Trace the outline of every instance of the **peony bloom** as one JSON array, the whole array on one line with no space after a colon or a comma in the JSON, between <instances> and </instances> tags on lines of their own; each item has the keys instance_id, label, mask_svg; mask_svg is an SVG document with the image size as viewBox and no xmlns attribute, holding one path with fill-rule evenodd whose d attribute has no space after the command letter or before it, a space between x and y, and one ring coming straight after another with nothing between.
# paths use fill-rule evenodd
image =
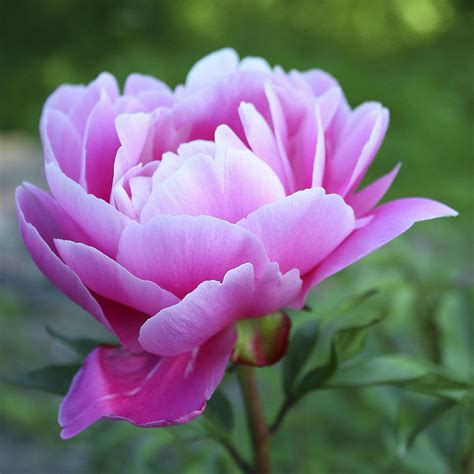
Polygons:
<instances>
[{"instance_id":1,"label":"peony bloom","mask_svg":"<svg viewBox=\"0 0 474 474\"><path fill-rule=\"evenodd\" d=\"M50 280L114 334L122 347L101 346L88 355L60 408L59 420L64 438L72 437L100 418L119 419L141 426L159 426L186 422L200 414L222 378L236 339L235 323L240 319L260 317L286 307L301 308L310 288L397 237L418 221L457 214L452 209L432 200L411 197L377 205L396 176L399 167L359 191L358 187L381 145L389 120L388 111L377 102L368 102L351 110L336 80L320 70L285 72L257 57L239 60L234 50L224 49L201 59L189 72L185 84L174 89L151 77L133 74L127 80L122 95L114 78L105 72L87 86L61 85L46 102L40 123L49 193L27 183L17 190L18 218L23 239L37 265Z\"/></svg>"}]
</instances>

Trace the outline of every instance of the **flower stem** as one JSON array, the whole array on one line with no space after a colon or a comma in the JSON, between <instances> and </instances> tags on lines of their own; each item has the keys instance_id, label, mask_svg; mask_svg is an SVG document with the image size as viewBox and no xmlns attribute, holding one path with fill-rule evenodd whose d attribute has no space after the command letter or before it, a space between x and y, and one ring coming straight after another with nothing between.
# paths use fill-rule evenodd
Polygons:
<instances>
[{"instance_id":1,"label":"flower stem","mask_svg":"<svg viewBox=\"0 0 474 474\"><path fill-rule=\"evenodd\" d=\"M256 380L253 367L242 365L237 368L238 378L246 411L248 426L251 436L255 467L255 474L270 474L269 444L269 434L266 425L257 387Z\"/></svg>"}]
</instances>

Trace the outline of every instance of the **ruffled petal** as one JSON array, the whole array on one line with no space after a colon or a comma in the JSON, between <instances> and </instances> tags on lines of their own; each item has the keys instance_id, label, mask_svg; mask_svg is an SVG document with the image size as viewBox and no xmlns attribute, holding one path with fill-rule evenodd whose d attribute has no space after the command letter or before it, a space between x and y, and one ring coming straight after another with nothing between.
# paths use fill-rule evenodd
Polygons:
<instances>
[{"instance_id":1,"label":"ruffled petal","mask_svg":"<svg viewBox=\"0 0 474 474\"><path fill-rule=\"evenodd\" d=\"M163 310L146 322L140 331L140 343L147 351L160 355L172 356L189 351L232 324L239 319L265 315L283 307L297 295L301 287L301 282L298 271L294 271L282 276L276 263L268 265L262 275L256 278L251 264L247 263L227 272L222 282L216 281L205 281L179 303Z\"/></svg>"},{"instance_id":2,"label":"ruffled petal","mask_svg":"<svg viewBox=\"0 0 474 474\"><path fill-rule=\"evenodd\" d=\"M202 413L206 404L224 375L235 340L235 332L231 330L220 334L192 352L171 358L163 358L144 353L132 354L124 349L107 347L100 347L91 352L85 361L83 367L76 375L67 394L60 407L59 420L62 429L61 437L65 439L73 437L101 418L116 420L124 420L141 427L156 427L186 423Z\"/></svg>"},{"instance_id":3,"label":"ruffled petal","mask_svg":"<svg viewBox=\"0 0 474 474\"><path fill-rule=\"evenodd\" d=\"M184 296L206 280L222 280L227 271L247 262L251 262L256 269L256 273L260 274L267 260L263 246L251 233L236 225L208 216L195 217L189 216L157 216L144 225L131 221L122 235L116 260L136 276L145 280L150 280L179 297Z\"/></svg>"}]
</instances>

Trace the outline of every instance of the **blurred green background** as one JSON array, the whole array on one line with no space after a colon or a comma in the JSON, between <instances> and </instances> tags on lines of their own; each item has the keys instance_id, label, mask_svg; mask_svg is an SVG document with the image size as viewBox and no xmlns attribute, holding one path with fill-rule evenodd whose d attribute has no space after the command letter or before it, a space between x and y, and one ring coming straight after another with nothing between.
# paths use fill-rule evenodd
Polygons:
<instances>
[{"instance_id":1,"label":"blurred green background","mask_svg":"<svg viewBox=\"0 0 474 474\"><path fill-rule=\"evenodd\" d=\"M70 335L102 336L101 328L57 292L35 269L17 235L12 192L23 179L41 184L41 158L37 129L42 104L50 92L62 82L88 82L104 69L123 80L130 71L154 74L174 86L183 81L190 66L205 53L231 45L242 55L259 55L287 69L319 67L333 74L341 83L352 106L369 99L383 102L391 110L391 126L369 178L382 175L400 161L404 164L389 198L411 195L437 198L461 212L460 218L422 224L395 243L320 286L311 299L312 306L330 318L332 302L374 287L381 291L375 307L389 317L370 333L365 354L403 353L422 356L468 378L473 376L473 248L474 184L472 127L474 98L473 9L469 0L214 0L135 1L113 0L3 1L0 33L0 234L0 373L10 375L52 363L73 360L74 355L45 333L46 324ZM474 467L473 409L469 399L445 412L405 450L402 435L433 402L431 398L386 387L317 392L297 406L271 444L276 472L331 474L388 473L473 473ZM57 397L0 385L0 473L171 473L234 472L220 447L207 440L185 441L188 436L199 439L199 421L177 429L139 430L124 424L101 422L72 441L60 442L56 423ZM279 404L279 366L261 370L266 414L271 418ZM236 382L228 375L223 387L236 405L235 416L239 420L233 437L245 449Z\"/></svg>"}]
</instances>

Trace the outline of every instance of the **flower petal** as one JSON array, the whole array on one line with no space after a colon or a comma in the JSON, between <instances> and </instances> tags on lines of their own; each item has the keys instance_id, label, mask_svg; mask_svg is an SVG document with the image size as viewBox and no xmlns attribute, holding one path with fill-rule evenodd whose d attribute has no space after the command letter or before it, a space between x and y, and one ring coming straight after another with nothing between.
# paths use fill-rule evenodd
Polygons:
<instances>
[{"instance_id":1,"label":"flower petal","mask_svg":"<svg viewBox=\"0 0 474 474\"><path fill-rule=\"evenodd\" d=\"M136 277L119 264L96 249L83 244L64 240L55 240L56 246L62 259L79 277L86 287L104 297L136 309L151 316L165 307L178 303L178 298L151 281L142 280Z\"/></svg>"},{"instance_id":2,"label":"flower petal","mask_svg":"<svg viewBox=\"0 0 474 474\"><path fill-rule=\"evenodd\" d=\"M309 271L320 262L341 243L354 228L354 217L352 209L346 205L340 196L334 195L325 195L323 188L313 188L298 192L279 201L261 207L238 223L249 230L262 241L270 259L279 263L282 273L296 267L302 275Z\"/></svg>"},{"instance_id":3,"label":"flower petal","mask_svg":"<svg viewBox=\"0 0 474 474\"><path fill-rule=\"evenodd\" d=\"M303 304L305 296L309 290L323 280L334 274L381 247L409 229L416 222L440 217L455 216L457 212L438 202L429 199L419 198L404 198L381 205L372 212L373 218L367 225L355 231L327 258L312 272L304 280L303 292L297 303Z\"/></svg>"},{"instance_id":4,"label":"flower petal","mask_svg":"<svg viewBox=\"0 0 474 474\"><path fill-rule=\"evenodd\" d=\"M156 427L186 423L202 413L207 402L223 377L235 340L235 332L231 330L220 334L194 351L174 358L163 358L144 353L132 354L124 349L101 347L94 350L86 359L82 368L76 375L67 394L60 407L59 420L62 429L61 438L70 438L76 435L101 418L124 420L141 427Z\"/></svg>"},{"instance_id":5,"label":"flower petal","mask_svg":"<svg viewBox=\"0 0 474 474\"><path fill-rule=\"evenodd\" d=\"M147 351L160 355L172 356L191 350L239 319L265 315L283 307L297 295L301 287L301 282L298 271L294 271L282 276L276 263L267 266L261 276L256 278L252 265L247 263L227 272L221 284L217 281L205 281L179 303L163 310L145 322L140 331L140 343Z\"/></svg>"},{"instance_id":6,"label":"flower petal","mask_svg":"<svg viewBox=\"0 0 474 474\"><path fill-rule=\"evenodd\" d=\"M64 213L51 198L48 194L32 186L18 188L16 193L17 211L21 235L33 259L41 271L68 297L92 315L110 330L110 326L104 315L100 306L87 289L76 274L61 260L55 252L53 241L54 237L63 237L64 229L67 224L68 217Z\"/></svg>"},{"instance_id":7,"label":"flower petal","mask_svg":"<svg viewBox=\"0 0 474 474\"><path fill-rule=\"evenodd\" d=\"M120 241L117 261L139 278L152 281L181 298L205 280L222 280L228 270L250 261L256 267L256 273L260 274L267 259L262 244L249 232L233 224L208 216L195 217L189 216L157 216L144 225L131 221L123 233Z\"/></svg>"},{"instance_id":8,"label":"flower petal","mask_svg":"<svg viewBox=\"0 0 474 474\"><path fill-rule=\"evenodd\" d=\"M352 194L346 198L347 203L353 208L357 217L365 215L381 200L390 187L397 175L399 171L401 164L398 164L391 172L371 183L361 190L354 194Z\"/></svg>"},{"instance_id":9,"label":"flower petal","mask_svg":"<svg viewBox=\"0 0 474 474\"><path fill-rule=\"evenodd\" d=\"M120 236L129 219L119 212L112 206L101 199L86 193L80 185L65 176L55 164L50 163L45 166L47 180L53 195L58 203L66 212L80 227L97 249L108 255L113 257L116 253Z\"/></svg>"}]
</instances>

